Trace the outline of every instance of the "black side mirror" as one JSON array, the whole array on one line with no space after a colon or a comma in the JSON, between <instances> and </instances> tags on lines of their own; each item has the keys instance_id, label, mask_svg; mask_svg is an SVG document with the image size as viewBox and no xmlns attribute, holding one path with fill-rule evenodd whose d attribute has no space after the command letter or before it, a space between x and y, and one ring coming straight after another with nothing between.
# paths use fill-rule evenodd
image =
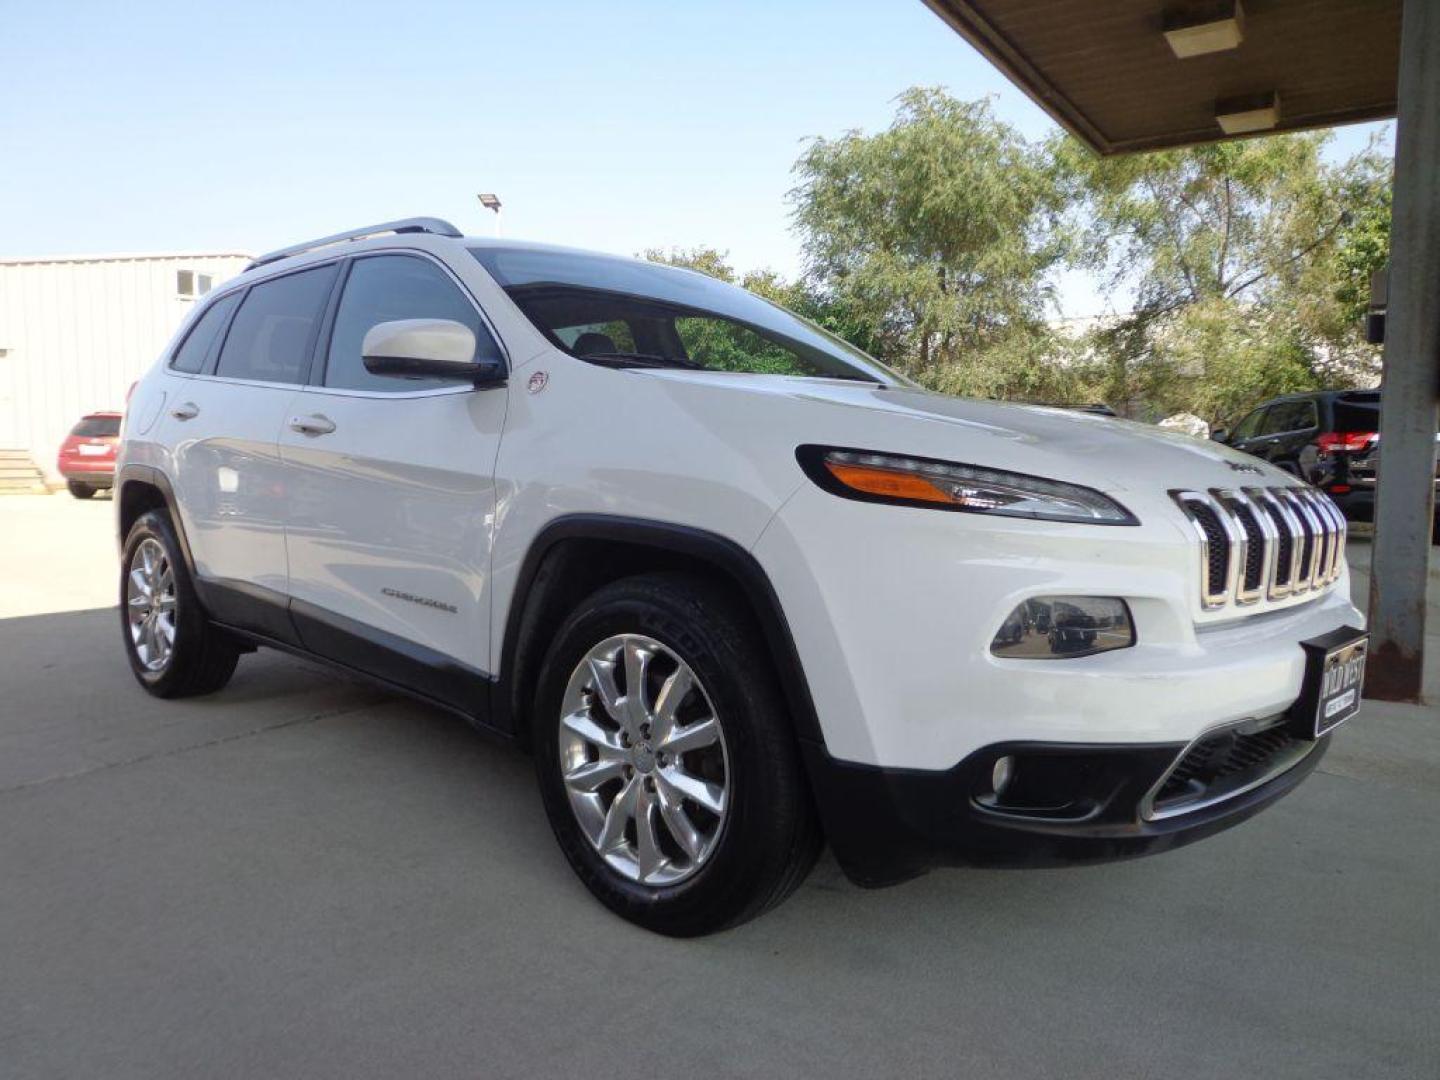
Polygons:
<instances>
[{"instance_id":1,"label":"black side mirror","mask_svg":"<svg viewBox=\"0 0 1440 1080\"><path fill-rule=\"evenodd\" d=\"M1229 430L1223 427L1212 429L1209 438L1213 441L1224 443L1228 442Z\"/></svg>"}]
</instances>

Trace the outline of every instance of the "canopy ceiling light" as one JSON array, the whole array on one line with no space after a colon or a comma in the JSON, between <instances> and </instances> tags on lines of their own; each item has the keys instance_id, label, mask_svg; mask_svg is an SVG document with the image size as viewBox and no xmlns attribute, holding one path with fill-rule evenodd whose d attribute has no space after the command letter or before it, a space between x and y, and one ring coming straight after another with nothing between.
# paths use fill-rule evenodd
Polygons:
<instances>
[{"instance_id":1,"label":"canopy ceiling light","mask_svg":"<svg viewBox=\"0 0 1440 1080\"><path fill-rule=\"evenodd\" d=\"M1244 16L1240 0L1230 0L1222 3L1187 4L1166 11L1163 26L1164 35L1176 57L1182 59L1235 49L1243 40Z\"/></svg>"},{"instance_id":2,"label":"canopy ceiling light","mask_svg":"<svg viewBox=\"0 0 1440 1080\"><path fill-rule=\"evenodd\" d=\"M1271 92L1264 94L1216 102L1215 119L1226 136L1233 136L1271 130L1277 126L1280 116L1280 101L1277 93Z\"/></svg>"}]
</instances>

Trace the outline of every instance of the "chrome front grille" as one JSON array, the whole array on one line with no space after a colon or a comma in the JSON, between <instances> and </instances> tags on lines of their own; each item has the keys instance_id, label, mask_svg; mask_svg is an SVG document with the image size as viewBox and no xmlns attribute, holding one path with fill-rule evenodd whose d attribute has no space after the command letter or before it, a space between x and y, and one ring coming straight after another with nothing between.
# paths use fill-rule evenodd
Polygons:
<instances>
[{"instance_id":1,"label":"chrome front grille","mask_svg":"<svg viewBox=\"0 0 1440 1080\"><path fill-rule=\"evenodd\" d=\"M1179 489L1170 493L1192 525L1200 541L1200 578L1202 607L1209 612L1231 605L1245 607L1267 599L1273 601L1325 588L1340 576L1343 566L1346 526L1344 517L1331 500L1316 488L1297 486L1272 487L1214 488L1206 492Z\"/></svg>"}]
</instances>

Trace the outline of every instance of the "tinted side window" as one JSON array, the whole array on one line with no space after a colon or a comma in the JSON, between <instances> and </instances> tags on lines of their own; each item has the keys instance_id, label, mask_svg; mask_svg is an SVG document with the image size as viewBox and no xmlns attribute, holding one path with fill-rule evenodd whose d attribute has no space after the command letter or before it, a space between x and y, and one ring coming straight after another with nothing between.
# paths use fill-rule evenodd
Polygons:
<instances>
[{"instance_id":1,"label":"tinted side window","mask_svg":"<svg viewBox=\"0 0 1440 1080\"><path fill-rule=\"evenodd\" d=\"M1258 430L1258 434L1263 435L1274 434L1288 429L1286 425L1287 418L1293 410L1291 405L1282 403L1269 408L1263 421Z\"/></svg>"},{"instance_id":2,"label":"tinted side window","mask_svg":"<svg viewBox=\"0 0 1440 1080\"><path fill-rule=\"evenodd\" d=\"M1279 404L1271 407L1261 428L1261 434L1276 434L1302 430L1316 425L1314 402L1306 401L1294 401Z\"/></svg>"},{"instance_id":3,"label":"tinted side window","mask_svg":"<svg viewBox=\"0 0 1440 1080\"><path fill-rule=\"evenodd\" d=\"M1315 402L1287 402L1282 409L1273 409L1271 413L1280 412L1279 419L1272 415L1268 426L1274 426L1274 431L1307 431L1311 428L1318 428L1320 422L1319 410L1315 408Z\"/></svg>"},{"instance_id":4,"label":"tinted side window","mask_svg":"<svg viewBox=\"0 0 1440 1080\"><path fill-rule=\"evenodd\" d=\"M1232 439L1241 440L1253 437L1256 433L1265 411L1263 408L1256 410L1248 415L1237 424L1232 434Z\"/></svg>"},{"instance_id":5,"label":"tinted side window","mask_svg":"<svg viewBox=\"0 0 1440 1080\"><path fill-rule=\"evenodd\" d=\"M499 350L482 323L474 305L439 267L423 258L403 255L387 255L356 259L351 269L336 315L327 358L324 385L335 388L403 392L463 384L463 380L409 379L372 375L363 365L362 346L366 333L379 323L395 320L432 318L454 320L470 328L477 339L477 359L500 358Z\"/></svg>"},{"instance_id":6,"label":"tinted side window","mask_svg":"<svg viewBox=\"0 0 1440 1080\"><path fill-rule=\"evenodd\" d=\"M332 264L292 274L252 286L230 326L215 373L223 377L261 381L293 383L303 381L307 368L309 347L324 304L329 294L337 270Z\"/></svg>"},{"instance_id":7,"label":"tinted side window","mask_svg":"<svg viewBox=\"0 0 1440 1080\"><path fill-rule=\"evenodd\" d=\"M173 370L192 374L201 371L217 336L239 299L239 293L234 293L221 298L205 310L175 353L170 365Z\"/></svg>"}]
</instances>

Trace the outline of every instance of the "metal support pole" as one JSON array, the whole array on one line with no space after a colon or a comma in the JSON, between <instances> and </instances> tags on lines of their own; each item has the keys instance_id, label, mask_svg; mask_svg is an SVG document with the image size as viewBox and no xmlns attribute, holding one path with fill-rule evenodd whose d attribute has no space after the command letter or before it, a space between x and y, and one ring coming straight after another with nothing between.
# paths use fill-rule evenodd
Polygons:
<instances>
[{"instance_id":1,"label":"metal support pole","mask_svg":"<svg viewBox=\"0 0 1440 1080\"><path fill-rule=\"evenodd\" d=\"M1380 462L1369 614L1372 642L1366 696L1390 701L1420 701L1422 684L1427 571L1433 524L1437 417L1440 404L1440 173L1440 5L1431 0L1405 0L1403 11L1389 285L1381 417Z\"/></svg>"}]
</instances>

